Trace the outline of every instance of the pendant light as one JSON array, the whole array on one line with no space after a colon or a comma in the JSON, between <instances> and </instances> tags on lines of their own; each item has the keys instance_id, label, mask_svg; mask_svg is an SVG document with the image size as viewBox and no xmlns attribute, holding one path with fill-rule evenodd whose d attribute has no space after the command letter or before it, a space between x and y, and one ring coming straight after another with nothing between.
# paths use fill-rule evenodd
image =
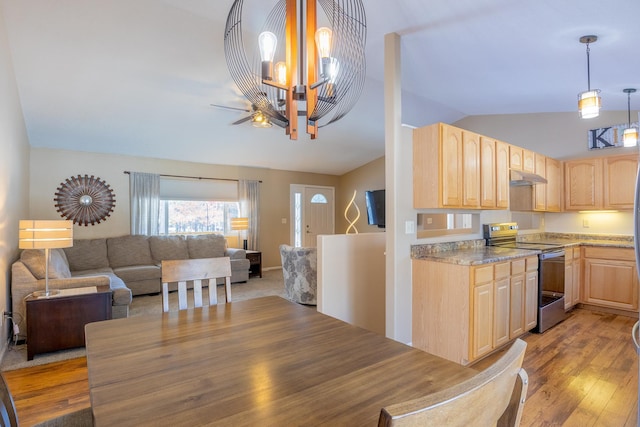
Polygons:
<instances>
[{"instance_id":1,"label":"pendant light","mask_svg":"<svg viewBox=\"0 0 640 427\"><path fill-rule=\"evenodd\" d=\"M632 88L627 88L622 91L627 94L628 98L628 128L624 130L623 135L623 141L624 147L631 147L636 146L638 139L638 128L631 125L630 108L630 95L636 92L636 89Z\"/></svg>"},{"instance_id":2,"label":"pendant light","mask_svg":"<svg viewBox=\"0 0 640 427\"><path fill-rule=\"evenodd\" d=\"M588 90L579 94L578 95L578 106L580 117L584 119L598 117L601 106L601 99L599 95L600 91L599 89L592 90L590 86L590 66L589 55L590 53L589 44L597 41L597 36L593 35L582 36L579 40L582 43L586 44L587 64Z\"/></svg>"}]
</instances>

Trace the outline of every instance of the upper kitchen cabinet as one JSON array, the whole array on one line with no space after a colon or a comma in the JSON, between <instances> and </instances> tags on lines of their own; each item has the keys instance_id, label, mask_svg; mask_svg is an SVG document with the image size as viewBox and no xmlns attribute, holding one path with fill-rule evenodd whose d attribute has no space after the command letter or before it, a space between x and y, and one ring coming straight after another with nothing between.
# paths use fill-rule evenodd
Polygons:
<instances>
[{"instance_id":1,"label":"upper kitchen cabinet","mask_svg":"<svg viewBox=\"0 0 640 427\"><path fill-rule=\"evenodd\" d=\"M533 194L534 198L533 211L546 211L547 207L547 184L539 184L534 186L534 190ZM534 172L543 178L547 179L546 172L546 156L535 153L534 156Z\"/></svg>"},{"instance_id":2,"label":"upper kitchen cabinet","mask_svg":"<svg viewBox=\"0 0 640 427\"><path fill-rule=\"evenodd\" d=\"M447 208L480 209L480 135L441 123L437 123L414 130L413 139L413 158L414 208Z\"/></svg>"},{"instance_id":3,"label":"upper kitchen cabinet","mask_svg":"<svg viewBox=\"0 0 640 427\"><path fill-rule=\"evenodd\" d=\"M601 210L605 209L620 210L626 210L633 209L635 178L637 172L638 162L636 155L629 155L572 160L565 162L565 210Z\"/></svg>"},{"instance_id":4,"label":"upper kitchen cabinet","mask_svg":"<svg viewBox=\"0 0 640 427\"><path fill-rule=\"evenodd\" d=\"M604 209L613 209L618 210L633 209L635 192L635 179L638 168L638 157L635 155L627 155L623 156L609 157L603 159L604 175L604 191L603 195L604 203Z\"/></svg>"},{"instance_id":5,"label":"upper kitchen cabinet","mask_svg":"<svg viewBox=\"0 0 640 427\"><path fill-rule=\"evenodd\" d=\"M603 203L602 181L603 183L602 159L598 158L588 158L586 159L572 160L565 162L565 209L569 211L572 210L593 210L602 209Z\"/></svg>"},{"instance_id":6,"label":"upper kitchen cabinet","mask_svg":"<svg viewBox=\"0 0 640 427\"><path fill-rule=\"evenodd\" d=\"M546 185L546 211L551 212L559 212L562 210L563 184L563 164L561 161L547 157L545 158L546 166L546 178L548 182Z\"/></svg>"},{"instance_id":7,"label":"upper kitchen cabinet","mask_svg":"<svg viewBox=\"0 0 640 427\"><path fill-rule=\"evenodd\" d=\"M531 151L517 146L512 145L508 148L510 148L510 160L509 165L510 169L516 170L520 170L531 173L534 173L535 167L535 153Z\"/></svg>"},{"instance_id":8,"label":"upper kitchen cabinet","mask_svg":"<svg viewBox=\"0 0 640 427\"><path fill-rule=\"evenodd\" d=\"M480 139L480 163L481 167L480 171L481 179L480 191L481 191L480 205L482 209L507 209L509 204L509 144L486 137L482 136Z\"/></svg>"}]
</instances>

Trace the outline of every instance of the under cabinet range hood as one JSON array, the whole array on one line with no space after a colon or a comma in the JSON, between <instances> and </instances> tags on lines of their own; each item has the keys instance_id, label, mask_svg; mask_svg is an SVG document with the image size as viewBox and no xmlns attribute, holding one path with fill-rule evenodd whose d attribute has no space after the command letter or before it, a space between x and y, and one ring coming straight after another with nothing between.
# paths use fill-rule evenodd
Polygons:
<instances>
[{"instance_id":1,"label":"under cabinet range hood","mask_svg":"<svg viewBox=\"0 0 640 427\"><path fill-rule=\"evenodd\" d=\"M510 186L529 186L539 184L546 184L548 181L540 175L519 170L513 170L513 168L510 172Z\"/></svg>"}]
</instances>

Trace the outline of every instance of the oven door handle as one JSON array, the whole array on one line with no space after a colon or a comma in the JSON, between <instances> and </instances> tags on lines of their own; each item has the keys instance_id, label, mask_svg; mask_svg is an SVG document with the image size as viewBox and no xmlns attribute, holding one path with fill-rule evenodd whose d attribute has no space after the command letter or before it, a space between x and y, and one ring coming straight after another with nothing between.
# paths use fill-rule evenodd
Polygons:
<instances>
[{"instance_id":1,"label":"oven door handle","mask_svg":"<svg viewBox=\"0 0 640 427\"><path fill-rule=\"evenodd\" d=\"M565 253L564 248L563 250L548 252L542 253L539 255L539 259L542 260L551 258L564 257Z\"/></svg>"}]
</instances>

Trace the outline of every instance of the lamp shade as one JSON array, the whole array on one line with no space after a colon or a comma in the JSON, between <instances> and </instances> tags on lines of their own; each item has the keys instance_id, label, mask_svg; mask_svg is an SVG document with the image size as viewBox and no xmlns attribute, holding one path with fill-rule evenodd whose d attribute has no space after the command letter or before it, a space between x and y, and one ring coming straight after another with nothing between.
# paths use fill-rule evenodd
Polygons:
<instances>
[{"instance_id":1,"label":"lamp shade","mask_svg":"<svg viewBox=\"0 0 640 427\"><path fill-rule=\"evenodd\" d=\"M601 99L599 95L600 90L589 90L579 94L578 106L580 117L584 119L593 118L598 116L601 106Z\"/></svg>"},{"instance_id":2,"label":"lamp shade","mask_svg":"<svg viewBox=\"0 0 640 427\"><path fill-rule=\"evenodd\" d=\"M623 133L623 143L624 147L631 147L636 146L636 145L638 141L638 129L634 127L630 127L626 129L625 129Z\"/></svg>"},{"instance_id":3,"label":"lamp shade","mask_svg":"<svg viewBox=\"0 0 640 427\"><path fill-rule=\"evenodd\" d=\"M73 223L69 220L19 220L19 249L41 249L64 248L73 246Z\"/></svg>"},{"instance_id":4,"label":"lamp shade","mask_svg":"<svg viewBox=\"0 0 640 427\"><path fill-rule=\"evenodd\" d=\"M231 221L231 229L234 230L247 230L249 227L249 221L247 217L238 217L236 218L232 218Z\"/></svg>"}]
</instances>

